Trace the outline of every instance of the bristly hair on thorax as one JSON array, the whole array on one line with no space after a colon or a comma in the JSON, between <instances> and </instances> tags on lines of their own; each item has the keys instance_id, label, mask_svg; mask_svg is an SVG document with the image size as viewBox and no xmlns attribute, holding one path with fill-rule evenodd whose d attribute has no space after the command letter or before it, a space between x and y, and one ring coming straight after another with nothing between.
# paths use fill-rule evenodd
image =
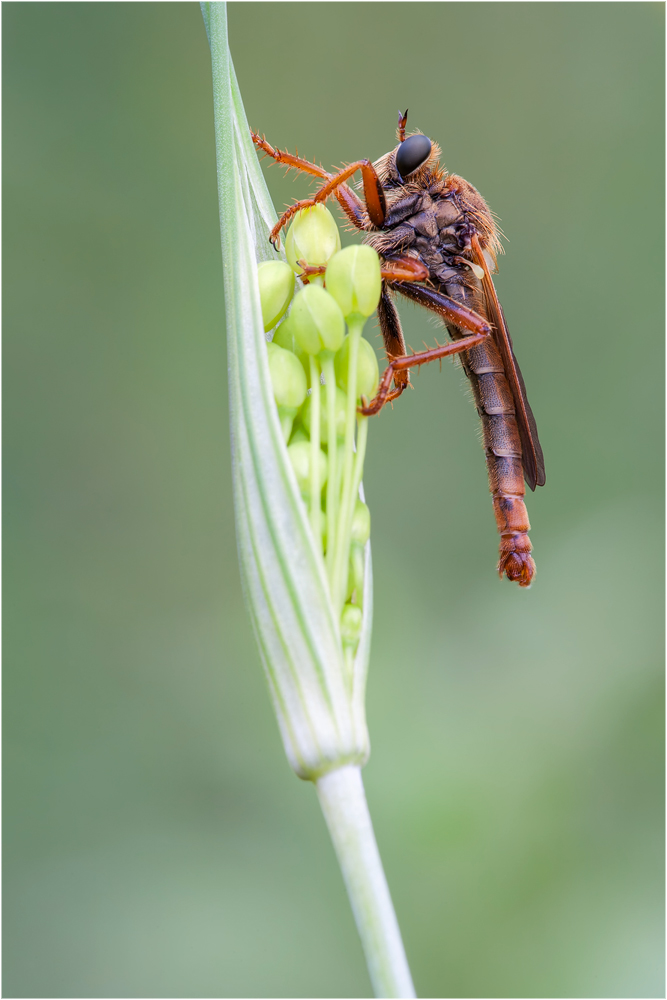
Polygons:
<instances>
[{"instance_id":1,"label":"bristly hair on thorax","mask_svg":"<svg viewBox=\"0 0 667 1000\"><path fill-rule=\"evenodd\" d=\"M479 232L484 248L492 257L495 271L495 259L498 254L505 253L500 241L502 233L492 212L482 195L471 184L461 177L450 173L440 164L441 148L437 142L431 140L432 146L429 158L406 179L402 178L396 167L396 155L400 144L375 161L373 165L384 191L388 211L401 199L416 193L427 191L433 196L445 195L454 189L461 209ZM423 134L416 130L409 135ZM360 180L357 187L363 187Z\"/></svg>"}]
</instances>

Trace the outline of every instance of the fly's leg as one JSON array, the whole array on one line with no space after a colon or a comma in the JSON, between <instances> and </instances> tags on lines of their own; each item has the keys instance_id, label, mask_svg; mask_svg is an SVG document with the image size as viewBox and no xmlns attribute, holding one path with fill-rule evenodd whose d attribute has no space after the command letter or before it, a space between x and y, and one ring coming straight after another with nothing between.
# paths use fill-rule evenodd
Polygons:
<instances>
[{"instance_id":1,"label":"fly's leg","mask_svg":"<svg viewBox=\"0 0 667 1000\"><path fill-rule=\"evenodd\" d=\"M428 267L414 258L404 257L384 260L381 272L383 281L381 297L378 306L378 318L388 361L406 355L406 346L397 310L388 291L388 287L397 282L421 282L429 279ZM397 398L409 386L409 370L397 370L393 372L394 389L388 393L385 402L390 402Z\"/></svg>"},{"instance_id":2,"label":"fly's leg","mask_svg":"<svg viewBox=\"0 0 667 1000\"><path fill-rule=\"evenodd\" d=\"M334 175L319 166L296 155L272 147L264 137L257 134L251 130L251 137L255 146L278 163L301 171L325 180L330 180ZM367 228L363 201L344 183L333 193L349 219L355 227L362 230Z\"/></svg>"},{"instance_id":3,"label":"fly's leg","mask_svg":"<svg viewBox=\"0 0 667 1000\"><path fill-rule=\"evenodd\" d=\"M362 203L345 182L359 169L362 174L366 211L372 225L378 227L383 225L386 214L386 207L383 189L372 163L366 159L356 161L334 174L328 172L314 164L301 158L274 148L262 137L251 131L251 136L255 145L277 162L321 178L327 181L313 198L301 200L288 208L271 232L270 239L274 246L279 245L280 231L298 211L326 201L331 196L335 196L356 228L364 229L368 228Z\"/></svg>"},{"instance_id":4,"label":"fly's leg","mask_svg":"<svg viewBox=\"0 0 667 1000\"><path fill-rule=\"evenodd\" d=\"M325 274L326 270L326 265L307 265L304 259L299 259L297 262L301 269L297 276L304 284L309 284L311 279L316 276L321 276Z\"/></svg>"},{"instance_id":5,"label":"fly's leg","mask_svg":"<svg viewBox=\"0 0 667 1000\"><path fill-rule=\"evenodd\" d=\"M359 160L332 176L312 198L300 200L288 208L271 231L270 240L274 246L278 245L281 231L294 215L304 209L323 203L331 196L335 196L338 190L357 170L361 170L367 211L371 222L374 226L379 227L383 225L386 213L384 193L376 173L369 160ZM355 225L359 224L358 220L354 219Z\"/></svg>"},{"instance_id":6,"label":"fly's leg","mask_svg":"<svg viewBox=\"0 0 667 1000\"><path fill-rule=\"evenodd\" d=\"M278 163L286 166L289 168L295 168L302 171L324 179L329 179L332 175L319 165L315 164L300 157L272 146L264 137L254 132L251 128L250 133L253 142L255 146Z\"/></svg>"},{"instance_id":7,"label":"fly's leg","mask_svg":"<svg viewBox=\"0 0 667 1000\"><path fill-rule=\"evenodd\" d=\"M377 310L380 327L388 362L395 358L403 357L407 354L406 347L398 313L394 303L388 291L387 281L383 282L381 297ZM388 381L384 402L390 402L399 397L409 384L409 371L396 371L392 369ZM392 376L394 381L394 389L389 391L388 387L391 383Z\"/></svg>"},{"instance_id":8,"label":"fly's leg","mask_svg":"<svg viewBox=\"0 0 667 1000\"><path fill-rule=\"evenodd\" d=\"M390 364L384 375L375 399L369 405L373 414L377 413L385 403L394 401L409 385L409 368L458 352L448 350L446 354L428 351L410 356L411 365L405 365L400 362L406 355L405 343L397 311L387 289L392 288L438 314L444 320L478 335L487 336L491 331L491 327L480 315L435 289L409 283L426 280L429 271L420 263L409 257L385 262L383 273L386 278L378 309L378 315L385 347ZM394 389L388 390L393 377ZM424 277L420 271L421 267L427 272ZM467 343L463 350L475 345ZM437 352L444 348L433 349ZM416 362L413 358L422 359Z\"/></svg>"},{"instance_id":9,"label":"fly's leg","mask_svg":"<svg viewBox=\"0 0 667 1000\"><path fill-rule=\"evenodd\" d=\"M398 312L388 290L397 279L403 282L428 280L429 274L428 269L418 261L408 258L403 258L384 262L386 266L382 268L383 286L380 302L378 306L378 317L388 362L406 355L406 346ZM399 397L410 384L409 370L403 370L395 368L393 372L394 389L387 393L385 402L391 402Z\"/></svg>"},{"instance_id":10,"label":"fly's leg","mask_svg":"<svg viewBox=\"0 0 667 1000\"><path fill-rule=\"evenodd\" d=\"M441 359L469 349L482 341L491 333L491 326L477 313L434 289L409 283L404 279L384 284L378 313L390 363L383 375L376 397L360 410L366 415L373 415L379 412L384 405L396 398L407 387L410 368L420 366L431 361ZM387 291L388 286L438 314L443 320L466 330L473 335L432 349L406 356L405 345L396 309ZM395 387L392 392L389 388L393 378ZM404 259L399 262L403 266L408 262Z\"/></svg>"},{"instance_id":11,"label":"fly's leg","mask_svg":"<svg viewBox=\"0 0 667 1000\"><path fill-rule=\"evenodd\" d=\"M486 339L489 333L478 333L465 337L460 340L441 345L429 350L391 359L387 368L383 374L377 394L371 402L358 409L363 415L370 416L377 414L390 399L396 396L388 390L395 372L402 372L421 365L468 350Z\"/></svg>"},{"instance_id":12,"label":"fly's leg","mask_svg":"<svg viewBox=\"0 0 667 1000\"><path fill-rule=\"evenodd\" d=\"M295 168L301 171L323 179L330 179L332 175L320 166L304 159L294 154L272 147L270 143L262 136L256 133L251 128L250 132L252 140L255 146L278 163L286 166L289 168Z\"/></svg>"},{"instance_id":13,"label":"fly's leg","mask_svg":"<svg viewBox=\"0 0 667 1000\"><path fill-rule=\"evenodd\" d=\"M385 266L381 267L381 277L384 282L391 282L426 281L429 276L428 268L419 261L410 258L385 261ZM303 270L298 276L306 281L313 276L323 276L326 272L326 265L307 265L305 261L299 259L298 263Z\"/></svg>"},{"instance_id":14,"label":"fly's leg","mask_svg":"<svg viewBox=\"0 0 667 1000\"><path fill-rule=\"evenodd\" d=\"M477 313L453 299L434 289L415 284L427 280L429 276L428 267L413 258L404 257L385 260L381 270L383 282L378 311L378 317L389 364L384 373L376 397L360 411L366 415L374 415L388 402L394 401L409 385L409 369L466 350L480 342L491 333L491 326ZM450 344L440 345L436 348L408 356L397 310L388 292L390 287L436 313L447 322L469 331L474 335L474 339L468 337ZM300 261L302 268L301 277L308 281L311 276L325 274L326 266L308 266ZM393 379L395 389L389 390Z\"/></svg>"},{"instance_id":15,"label":"fly's leg","mask_svg":"<svg viewBox=\"0 0 667 1000\"><path fill-rule=\"evenodd\" d=\"M402 280L391 285L394 289L413 301L438 314L445 322L473 333L491 334L492 327L481 315L450 297L432 288L413 285Z\"/></svg>"},{"instance_id":16,"label":"fly's leg","mask_svg":"<svg viewBox=\"0 0 667 1000\"><path fill-rule=\"evenodd\" d=\"M429 279L430 273L427 267L421 262L413 258L404 257L402 258L389 258L384 260L381 270L382 279L393 285L398 282L423 282Z\"/></svg>"}]
</instances>

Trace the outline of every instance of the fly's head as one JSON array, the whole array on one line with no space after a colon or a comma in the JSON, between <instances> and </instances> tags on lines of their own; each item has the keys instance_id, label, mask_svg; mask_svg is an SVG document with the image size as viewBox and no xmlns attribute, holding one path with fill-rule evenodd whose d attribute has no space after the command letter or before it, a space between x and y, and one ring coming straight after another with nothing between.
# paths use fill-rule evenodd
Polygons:
<instances>
[{"instance_id":1,"label":"fly's head","mask_svg":"<svg viewBox=\"0 0 667 1000\"><path fill-rule=\"evenodd\" d=\"M439 163L441 151L439 146L422 133L416 132L406 137L405 130L406 115L399 115L398 145L373 164L383 186L386 190L399 189L411 191L425 188L442 174Z\"/></svg>"}]
</instances>

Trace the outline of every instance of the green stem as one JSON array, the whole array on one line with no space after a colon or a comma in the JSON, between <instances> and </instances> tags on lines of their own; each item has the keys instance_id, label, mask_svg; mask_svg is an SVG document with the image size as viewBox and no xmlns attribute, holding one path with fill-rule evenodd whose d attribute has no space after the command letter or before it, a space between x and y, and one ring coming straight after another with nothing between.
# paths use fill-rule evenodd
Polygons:
<instances>
[{"instance_id":1,"label":"green stem","mask_svg":"<svg viewBox=\"0 0 667 1000\"><path fill-rule=\"evenodd\" d=\"M323 775L316 782L318 796L340 865L365 955L375 996L385 998L413 998L415 993L392 902L375 839L359 767L350 765Z\"/></svg>"},{"instance_id":2,"label":"green stem","mask_svg":"<svg viewBox=\"0 0 667 1000\"><path fill-rule=\"evenodd\" d=\"M356 501L359 497L359 492L363 471L368 431L368 418L360 416L358 422L357 445L354 455L354 461L347 503L343 507L341 512L338 537L340 549L346 556L344 567L347 571L350 556L352 525L354 516ZM347 575L343 580L343 586L347 587ZM361 595L358 603L361 603Z\"/></svg>"},{"instance_id":3,"label":"green stem","mask_svg":"<svg viewBox=\"0 0 667 1000\"><path fill-rule=\"evenodd\" d=\"M349 317L348 322L350 343L348 361L347 394L347 404L345 430L343 478L337 532L332 595L336 609L340 612L344 602L347 577L347 566L349 543L345 548L346 527L350 518L354 455L354 434L357 412L356 388L357 384L358 350L365 319L361 317Z\"/></svg>"},{"instance_id":4,"label":"green stem","mask_svg":"<svg viewBox=\"0 0 667 1000\"><path fill-rule=\"evenodd\" d=\"M315 541L321 552L321 495L320 462L320 371L315 356L310 355L310 375L311 387L310 430L311 434L310 449L310 522Z\"/></svg>"},{"instance_id":5,"label":"green stem","mask_svg":"<svg viewBox=\"0 0 667 1000\"><path fill-rule=\"evenodd\" d=\"M333 580L335 548L337 535L338 497L338 445L336 429L336 383L333 354L329 351L323 358L322 364L325 380L325 396L327 415L327 434L328 474L326 491L327 537L326 565L330 586Z\"/></svg>"},{"instance_id":6,"label":"green stem","mask_svg":"<svg viewBox=\"0 0 667 1000\"><path fill-rule=\"evenodd\" d=\"M350 535L354 514L354 510L356 501L359 497L359 491L363 474L363 468L364 464L368 433L368 418L362 415L358 415L357 446L355 454L352 487L352 501L348 529L347 547L349 548L350 544Z\"/></svg>"}]
</instances>

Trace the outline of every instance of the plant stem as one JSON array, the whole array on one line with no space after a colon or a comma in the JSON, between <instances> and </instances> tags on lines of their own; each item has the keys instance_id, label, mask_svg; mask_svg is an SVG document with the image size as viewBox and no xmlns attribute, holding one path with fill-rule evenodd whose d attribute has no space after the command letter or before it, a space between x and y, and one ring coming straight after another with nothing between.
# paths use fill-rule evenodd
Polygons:
<instances>
[{"instance_id":1,"label":"plant stem","mask_svg":"<svg viewBox=\"0 0 667 1000\"><path fill-rule=\"evenodd\" d=\"M393 906L372 827L359 766L349 765L325 774L316 781L316 788L343 876L361 940L376 998L413 998L415 993Z\"/></svg>"},{"instance_id":2,"label":"plant stem","mask_svg":"<svg viewBox=\"0 0 667 1000\"><path fill-rule=\"evenodd\" d=\"M310 458L310 521L313 535L319 550L321 551L322 538L321 527L321 492L320 469L320 373L319 366L314 356L310 355L311 406L311 435Z\"/></svg>"},{"instance_id":3,"label":"plant stem","mask_svg":"<svg viewBox=\"0 0 667 1000\"><path fill-rule=\"evenodd\" d=\"M347 404L345 429L343 477L334 561L332 596L336 610L340 613L345 600L345 590L347 579L349 548L349 539L348 524L351 520L355 499L353 495L354 435L356 423L357 409L356 389L357 383L358 350L365 319L358 317L348 317L349 340Z\"/></svg>"},{"instance_id":4,"label":"plant stem","mask_svg":"<svg viewBox=\"0 0 667 1000\"><path fill-rule=\"evenodd\" d=\"M338 501L338 448L335 407L336 403L336 382L333 356L333 352L326 352L323 358L322 365L326 383L325 390L325 398L327 417L327 437L328 475L326 492L327 538L326 564L330 587L333 581L335 549L337 533Z\"/></svg>"}]
</instances>

